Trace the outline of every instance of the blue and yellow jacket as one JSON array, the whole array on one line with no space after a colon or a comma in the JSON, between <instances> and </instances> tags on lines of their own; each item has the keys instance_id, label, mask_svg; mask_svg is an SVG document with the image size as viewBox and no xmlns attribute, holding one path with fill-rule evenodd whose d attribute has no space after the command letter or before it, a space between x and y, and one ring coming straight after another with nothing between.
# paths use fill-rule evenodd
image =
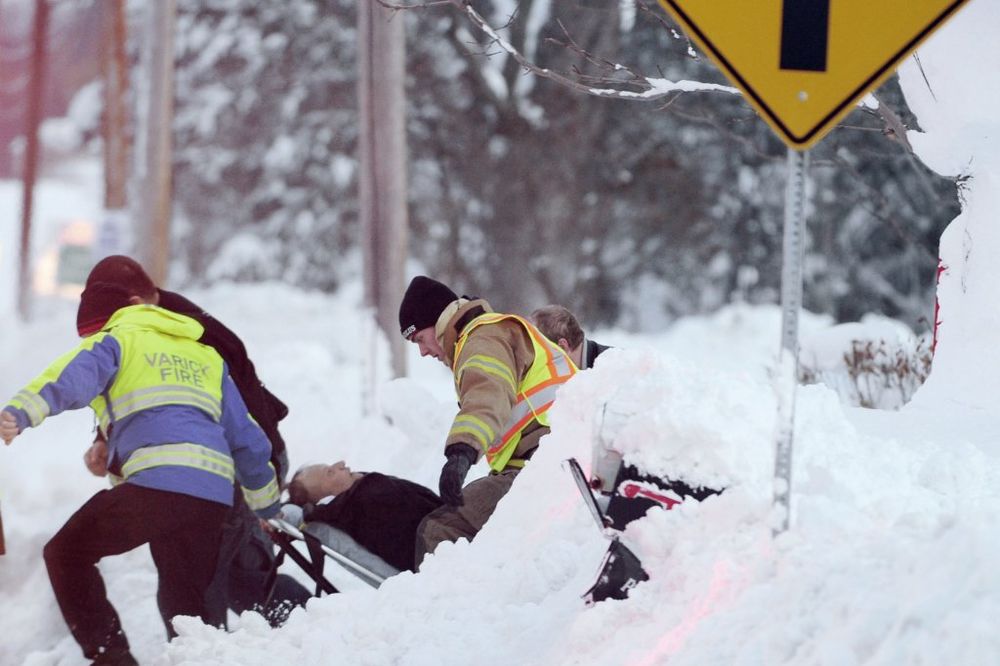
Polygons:
<instances>
[{"instance_id":1,"label":"blue and yellow jacket","mask_svg":"<svg viewBox=\"0 0 1000 666\"><path fill-rule=\"evenodd\" d=\"M49 416L90 405L97 415L100 427L108 439L109 470L130 484L189 495L228 505L232 504L233 482L238 479L250 507L262 517L271 517L278 512L279 492L270 457L270 442L251 417L218 352L197 342L204 329L193 319L150 305L135 305L118 310L101 331L84 339L75 349L59 358L23 389L3 408L15 415L20 430L38 425Z\"/></svg>"}]
</instances>

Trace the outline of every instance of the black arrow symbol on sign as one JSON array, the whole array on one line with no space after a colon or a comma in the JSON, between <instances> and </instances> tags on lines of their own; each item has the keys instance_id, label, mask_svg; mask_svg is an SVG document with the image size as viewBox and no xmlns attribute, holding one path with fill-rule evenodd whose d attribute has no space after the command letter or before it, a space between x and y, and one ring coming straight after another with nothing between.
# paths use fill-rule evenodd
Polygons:
<instances>
[{"instance_id":1,"label":"black arrow symbol on sign","mask_svg":"<svg viewBox=\"0 0 1000 666\"><path fill-rule=\"evenodd\" d=\"M830 0L783 0L780 69L824 72L827 67L827 49L829 30L829 14Z\"/></svg>"}]
</instances>

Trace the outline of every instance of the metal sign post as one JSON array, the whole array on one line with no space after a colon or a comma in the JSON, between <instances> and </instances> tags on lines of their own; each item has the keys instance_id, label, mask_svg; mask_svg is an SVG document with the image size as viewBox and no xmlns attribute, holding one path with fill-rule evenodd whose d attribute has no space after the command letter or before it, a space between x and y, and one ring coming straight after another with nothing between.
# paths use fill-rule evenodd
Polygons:
<instances>
[{"instance_id":1,"label":"metal sign post","mask_svg":"<svg viewBox=\"0 0 1000 666\"><path fill-rule=\"evenodd\" d=\"M742 92L749 103L788 146L788 177L784 226L782 282L782 346L775 384L778 401L774 495L775 515L774 535L789 528L794 410L798 368L798 320L802 294L802 274L808 153L804 151L819 141L854 108L856 102L890 76L900 62L969 0L889 0L874 3L863 0L838 0L835 12L830 0L769 0L751 3L745 0L659 0L660 4Z\"/></svg>"},{"instance_id":2,"label":"metal sign post","mask_svg":"<svg viewBox=\"0 0 1000 666\"><path fill-rule=\"evenodd\" d=\"M806 191L806 183L809 155L808 151L799 152L789 147L787 160L788 176L786 191L783 236L783 252L781 285L782 331L780 356L775 381L778 406L775 463L774 503L776 515L773 532L776 536L789 528L793 440L798 368L798 328L802 297Z\"/></svg>"}]
</instances>

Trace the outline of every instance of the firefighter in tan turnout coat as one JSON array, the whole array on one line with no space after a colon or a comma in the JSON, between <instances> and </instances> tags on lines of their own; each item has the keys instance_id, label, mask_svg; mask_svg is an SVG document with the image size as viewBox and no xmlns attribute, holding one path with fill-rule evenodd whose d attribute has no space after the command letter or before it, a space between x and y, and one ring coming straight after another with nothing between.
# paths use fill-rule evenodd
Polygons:
<instances>
[{"instance_id":1,"label":"firefighter in tan turnout coat","mask_svg":"<svg viewBox=\"0 0 1000 666\"><path fill-rule=\"evenodd\" d=\"M417 530L416 565L442 541L454 541L463 537L471 540L482 527L549 429L548 411L559 387L577 371L565 352L542 335L530 322L516 315L495 313L484 299L459 298L450 288L428 277L418 276L412 280L402 300L399 314L401 333L406 339L418 345L422 356L431 356L447 365L453 373L460 406L445 443L445 460L438 488L446 505L428 515ZM489 475L462 486L470 468L484 455L490 467Z\"/></svg>"}]
</instances>

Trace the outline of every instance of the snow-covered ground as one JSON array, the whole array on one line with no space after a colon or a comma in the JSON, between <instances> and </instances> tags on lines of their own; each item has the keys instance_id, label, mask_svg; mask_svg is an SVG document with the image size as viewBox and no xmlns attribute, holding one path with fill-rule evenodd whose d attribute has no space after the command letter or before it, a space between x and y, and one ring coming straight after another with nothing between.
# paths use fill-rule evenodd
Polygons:
<instances>
[{"instance_id":1,"label":"snow-covered ground","mask_svg":"<svg viewBox=\"0 0 1000 666\"><path fill-rule=\"evenodd\" d=\"M589 665L1000 664L1000 569L994 563L1000 548L1000 425L996 403L1000 381L996 256L1000 249L1000 125L995 112L1000 94L1000 17L987 0L972 0L920 53L923 74L911 60L901 70L903 88L928 134L910 136L920 155L944 174L970 176L962 215L943 236L940 343L931 378L908 406L897 412L850 409L823 385L800 388L797 402L792 529L776 539L770 536L775 399L768 373L780 340L778 309L734 306L708 317L686 320L661 334L636 336L617 331L595 331L594 338L618 347L563 388L553 412L553 431L474 543L444 545L417 574L400 573L376 591L344 581L346 592L312 601L278 631L247 613L226 633L181 618L180 637L166 648L154 599L155 573L145 548L101 564L139 661L151 664ZM378 384L374 411L364 414L368 344L356 286L331 297L269 284L248 286L222 285L189 295L242 334L263 378L292 408L283 428L294 465L345 458L353 467L397 474L434 487L454 403L447 370L411 352L411 377ZM0 664L73 665L84 663L56 608L39 554L45 541L103 481L87 475L79 458L89 441L92 417L83 411L56 417L0 452L0 491L8 553L0 561ZM588 465L596 437L604 437L650 470L728 487L725 494L667 512L654 512L628 528L625 537L652 576L627 599L585 608L579 597L592 581L605 546L561 461L574 455ZM33 324L5 323L0 341L0 400L10 395L57 354L75 344L73 303L53 300ZM804 317L803 339L814 358L828 356L828 324L823 317ZM12 236L0 237L0 278L12 280ZM1 198L0 209L13 220L10 198ZM385 378L384 353L374 373ZM0 312L11 312L12 302L0 299Z\"/></svg>"}]
</instances>

